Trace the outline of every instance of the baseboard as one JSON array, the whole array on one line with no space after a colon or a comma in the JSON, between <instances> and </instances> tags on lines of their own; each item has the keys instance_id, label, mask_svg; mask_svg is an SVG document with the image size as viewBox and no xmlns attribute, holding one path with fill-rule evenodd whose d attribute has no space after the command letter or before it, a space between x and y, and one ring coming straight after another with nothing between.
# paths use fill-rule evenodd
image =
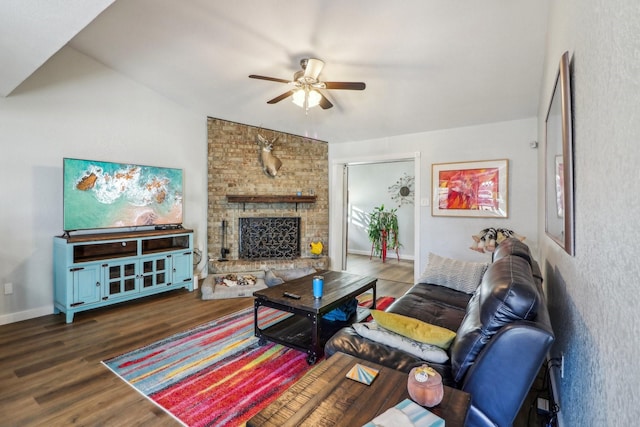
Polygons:
<instances>
[{"instance_id":1,"label":"baseboard","mask_svg":"<svg viewBox=\"0 0 640 427\"><path fill-rule=\"evenodd\" d=\"M349 254L360 255L369 256L371 255L370 251L356 250L348 250L347 253ZM403 260L409 260L413 261L415 256L411 255L406 255L400 254L400 259ZM391 257L391 258L395 258L395 253L391 252L387 252L387 259Z\"/></svg>"},{"instance_id":2,"label":"baseboard","mask_svg":"<svg viewBox=\"0 0 640 427\"><path fill-rule=\"evenodd\" d=\"M52 314L54 310L53 305L48 305L50 306L46 306L18 312L0 315L0 325L8 324L43 316Z\"/></svg>"},{"instance_id":3,"label":"baseboard","mask_svg":"<svg viewBox=\"0 0 640 427\"><path fill-rule=\"evenodd\" d=\"M351 250L351 249L346 252L349 254L360 255L364 255L369 256L370 254L370 252L369 251L357 250Z\"/></svg>"}]
</instances>

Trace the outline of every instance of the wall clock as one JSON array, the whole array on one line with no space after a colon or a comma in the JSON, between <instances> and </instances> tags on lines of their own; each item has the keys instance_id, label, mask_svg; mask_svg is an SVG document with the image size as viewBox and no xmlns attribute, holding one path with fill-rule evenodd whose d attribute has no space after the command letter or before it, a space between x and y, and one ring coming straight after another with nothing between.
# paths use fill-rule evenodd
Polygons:
<instances>
[{"instance_id":1,"label":"wall clock","mask_svg":"<svg viewBox=\"0 0 640 427\"><path fill-rule=\"evenodd\" d=\"M404 204L414 204L414 189L415 177L407 175L407 173L403 173L405 174L394 184L388 187L388 190L391 195L391 199L399 205L397 206L402 206Z\"/></svg>"}]
</instances>

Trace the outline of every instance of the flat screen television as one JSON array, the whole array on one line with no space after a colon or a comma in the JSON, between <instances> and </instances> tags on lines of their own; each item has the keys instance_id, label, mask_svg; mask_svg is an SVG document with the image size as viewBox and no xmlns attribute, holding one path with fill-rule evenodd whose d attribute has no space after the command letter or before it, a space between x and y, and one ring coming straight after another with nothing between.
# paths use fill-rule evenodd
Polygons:
<instances>
[{"instance_id":1,"label":"flat screen television","mask_svg":"<svg viewBox=\"0 0 640 427\"><path fill-rule=\"evenodd\" d=\"M65 232L98 229L181 225L183 220L183 171L180 169L91 160L63 158L63 219Z\"/></svg>"}]
</instances>

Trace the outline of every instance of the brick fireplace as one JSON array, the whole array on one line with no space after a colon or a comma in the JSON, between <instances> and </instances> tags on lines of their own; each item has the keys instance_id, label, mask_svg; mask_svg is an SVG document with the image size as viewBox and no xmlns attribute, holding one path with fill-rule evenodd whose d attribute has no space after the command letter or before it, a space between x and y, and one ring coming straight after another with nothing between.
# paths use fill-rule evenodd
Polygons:
<instances>
[{"instance_id":1,"label":"brick fireplace","mask_svg":"<svg viewBox=\"0 0 640 427\"><path fill-rule=\"evenodd\" d=\"M328 209L328 148L325 142L299 136L208 117L208 226L207 247L210 259L209 272L223 272L246 271L269 268L288 268L312 266L318 268L328 268L328 256L311 257L310 242L321 240L327 249L328 245L329 214ZM286 223L291 218L297 218L299 237L299 254L282 256L262 255L252 259L241 254L241 222L249 221L254 218L284 218ZM258 133L269 140L274 140L272 152L283 163L275 177L269 176L263 171L259 158ZM259 202L235 202L230 196L269 196L256 198ZM229 251L225 261L219 261L223 244L222 221L226 224L224 236L225 244Z\"/></svg>"}]
</instances>

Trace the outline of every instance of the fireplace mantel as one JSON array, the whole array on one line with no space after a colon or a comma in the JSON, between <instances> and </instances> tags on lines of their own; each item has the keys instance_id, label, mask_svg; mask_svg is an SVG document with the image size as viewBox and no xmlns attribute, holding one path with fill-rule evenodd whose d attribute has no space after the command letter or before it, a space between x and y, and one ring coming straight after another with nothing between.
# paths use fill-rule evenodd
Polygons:
<instances>
[{"instance_id":1,"label":"fireplace mantel","mask_svg":"<svg viewBox=\"0 0 640 427\"><path fill-rule=\"evenodd\" d=\"M316 203L317 195L240 195L227 195L226 198L228 203L242 203L244 211L246 203L264 204L277 203L295 203L297 211L298 203Z\"/></svg>"}]
</instances>

